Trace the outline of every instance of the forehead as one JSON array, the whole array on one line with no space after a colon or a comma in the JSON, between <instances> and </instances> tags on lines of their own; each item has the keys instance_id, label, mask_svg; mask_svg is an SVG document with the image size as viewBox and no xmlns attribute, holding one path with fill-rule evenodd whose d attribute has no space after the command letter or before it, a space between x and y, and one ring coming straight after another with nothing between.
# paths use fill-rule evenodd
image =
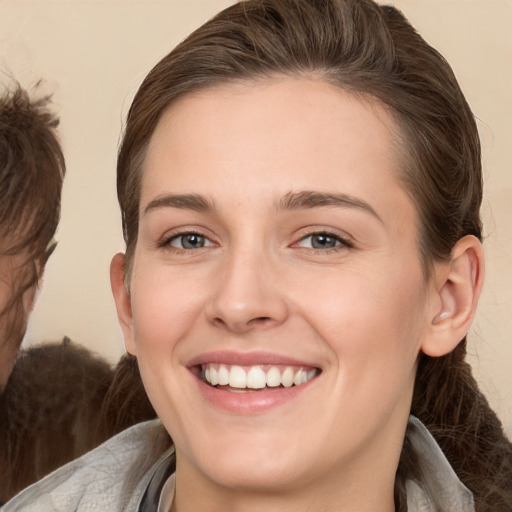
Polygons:
<instances>
[{"instance_id":1,"label":"forehead","mask_svg":"<svg viewBox=\"0 0 512 512\"><path fill-rule=\"evenodd\" d=\"M283 77L264 80L234 82L218 86L208 87L181 97L173 103L164 112L150 140L149 154L156 152L162 141L165 146L172 140L194 139L203 146L207 145L212 132L228 140L251 142L258 135L257 128L263 128L264 133L278 135L274 140L275 144L281 146L301 131L305 133L309 125L325 125L320 135L328 144L335 140L337 145L361 143L368 133L373 133L375 143L390 146L401 138L396 123L380 101L368 95L351 93L343 89L320 80ZM328 140L324 138L329 129L335 129L347 124L351 125L352 136L347 132L338 134L334 130ZM311 142L319 142L320 138L308 133ZM251 129L243 132L235 131L242 127ZM298 152L302 149L296 146Z\"/></svg>"},{"instance_id":2,"label":"forehead","mask_svg":"<svg viewBox=\"0 0 512 512\"><path fill-rule=\"evenodd\" d=\"M229 190L245 196L245 200L261 200L259 192L278 195L288 191L308 189L359 195L376 194L393 189L404 190L398 177L400 157L397 149L398 129L393 119L382 105L375 100L357 96L318 80L284 78L264 81L239 83L208 89L182 97L164 113L150 141L143 168L141 208L157 195L168 191L188 193L192 190L202 193L226 192L225 184L229 183Z\"/></svg>"}]
</instances>

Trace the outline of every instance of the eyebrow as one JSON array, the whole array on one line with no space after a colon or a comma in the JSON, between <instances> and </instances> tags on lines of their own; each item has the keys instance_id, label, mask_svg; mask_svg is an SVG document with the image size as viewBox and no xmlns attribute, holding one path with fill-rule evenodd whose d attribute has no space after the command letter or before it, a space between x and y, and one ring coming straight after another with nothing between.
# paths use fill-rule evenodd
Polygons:
<instances>
[{"instance_id":1,"label":"eyebrow","mask_svg":"<svg viewBox=\"0 0 512 512\"><path fill-rule=\"evenodd\" d=\"M355 208L365 211L373 216L381 222L383 222L381 218L373 207L363 200L347 194L333 193L327 193L315 191L303 191L299 192L289 192L277 203L277 210L301 210L318 207L332 206L346 208Z\"/></svg>"},{"instance_id":2,"label":"eyebrow","mask_svg":"<svg viewBox=\"0 0 512 512\"><path fill-rule=\"evenodd\" d=\"M381 218L375 210L366 202L360 199L347 194L333 193L327 193L315 191L302 191L300 192L287 192L276 204L276 210L303 210L312 208L330 206L346 208L355 208L365 211L373 216L380 221L383 222ZM212 212L216 209L213 201L202 195L196 194L164 194L154 199L147 204L144 210L144 215L152 210L162 208L169 208L186 209L201 212Z\"/></svg>"},{"instance_id":3,"label":"eyebrow","mask_svg":"<svg viewBox=\"0 0 512 512\"><path fill-rule=\"evenodd\" d=\"M213 202L204 196L196 194L166 194L157 197L147 204L144 210L144 214L146 214L152 210L162 208L171 208L186 209L201 212L206 212L215 210Z\"/></svg>"}]
</instances>

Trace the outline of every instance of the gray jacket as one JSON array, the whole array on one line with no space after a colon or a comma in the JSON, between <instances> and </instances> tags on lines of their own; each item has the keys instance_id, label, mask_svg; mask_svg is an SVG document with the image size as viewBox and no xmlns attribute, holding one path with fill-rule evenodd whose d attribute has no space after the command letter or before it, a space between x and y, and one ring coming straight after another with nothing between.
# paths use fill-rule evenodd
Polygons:
<instances>
[{"instance_id":1,"label":"gray jacket","mask_svg":"<svg viewBox=\"0 0 512 512\"><path fill-rule=\"evenodd\" d=\"M174 453L165 429L157 419L131 427L80 458L67 464L23 491L6 504L0 512L89 512L93 511L112 512L157 512L161 490L174 469ZM436 497L443 503L443 511L458 512L474 512L473 495L459 480L435 440L418 419L410 417L408 435L418 454L422 472L428 478L427 487L435 490ZM426 491L412 480L406 483L408 512L432 512L436 510Z\"/></svg>"}]
</instances>

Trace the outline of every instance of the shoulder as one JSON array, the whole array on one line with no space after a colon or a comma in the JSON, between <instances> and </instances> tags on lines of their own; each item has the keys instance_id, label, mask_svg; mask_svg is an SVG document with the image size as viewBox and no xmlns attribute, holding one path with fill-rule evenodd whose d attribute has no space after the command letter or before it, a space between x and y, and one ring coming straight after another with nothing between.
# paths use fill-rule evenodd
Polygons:
<instances>
[{"instance_id":1,"label":"shoulder","mask_svg":"<svg viewBox=\"0 0 512 512\"><path fill-rule=\"evenodd\" d=\"M160 421L154 420L136 425L120 433L90 452L62 467L23 491L4 506L1 512L47 512L99 510L120 511L137 510L137 506L161 458L167 456L171 445L170 439Z\"/></svg>"}]
</instances>

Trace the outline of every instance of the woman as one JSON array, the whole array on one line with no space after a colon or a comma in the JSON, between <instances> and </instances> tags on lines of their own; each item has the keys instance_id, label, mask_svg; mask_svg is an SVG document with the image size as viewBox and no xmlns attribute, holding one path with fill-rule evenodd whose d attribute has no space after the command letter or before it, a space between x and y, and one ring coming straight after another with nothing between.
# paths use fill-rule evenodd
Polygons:
<instances>
[{"instance_id":1,"label":"woman","mask_svg":"<svg viewBox=\"0 0 512 512\"><path fill-rule=\"evenodd\" d=\"M118 187L127 251L112 260L111 282L127 350L137 357L144 385L162 423L145 423L127 431L18 496L4 510L175 510L313 510L506 511L512 507L512 449L464 361L465 343L484 278L479 211L482 192L479 142L474 119L446 61L423 41L397 10L365 0L249 0L227 9L191 35L149 73L132 103L118 160Z\"/></svg>"}]
</instances>

